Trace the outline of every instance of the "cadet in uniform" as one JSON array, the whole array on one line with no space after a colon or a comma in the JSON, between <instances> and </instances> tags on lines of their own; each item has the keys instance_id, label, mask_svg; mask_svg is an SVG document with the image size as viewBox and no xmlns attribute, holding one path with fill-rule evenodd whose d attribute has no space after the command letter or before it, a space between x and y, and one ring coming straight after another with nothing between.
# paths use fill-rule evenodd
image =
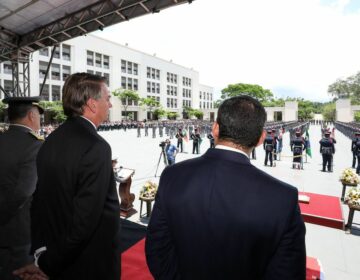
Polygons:
<instances>
[{"instance_id":1,"label":"cadet in uniform","mask_svg":"<svg viewBox=\"0 0 360 280\"><path fill-rule=\"evenodd\" d=\"M267 135L263 143L263 147L265 151L265 158L264 165L267 166L268 159L270 162L270 166L273 166L273 159L272 155L274 147L274 140L272 135L272 131L270 130L268 130L267 133Z\"/></svg>"},{"instance_id":2,"label":"cadet in uniform","mask_svg":"<svg viewBox=\"0 0 360 280\"><path fill-rule=\"evenodd\" d=\"M207 135L207 137L210 141L210 148L215 148L214 138L212 134L213 133L211 133Z\"/></svg>"},{"instance_id":3,"label":"cadet in uniform","mask_svg":"<svg viewBox=\"0 0 360 280\"><path fill-rule=\"evenodd\" d=\"M200 146L199 148L201 140L200 132L199 134L197 127L194 131L194 133L192 133L190 137L193 141L193 150L192 152L194 155L195 151L197 155L198 153L199 155L200 149L199 150Z\"/></svg>"},{"instance_id":4,"label":"cadet in uniform","mask_svg":"<svg viewBox=\"0 0 360 280\"><path fill-rule=\"evenodd\" d=\"M175 137L177 138L177 149L180 150L181 154L183 151L183 137L182 130L183 129L179 128L178 132Z\"/></svg>"},{"instance_id":5,"label":"cadet in uniform","mask_svg":"<svg viewBox=\"0 0 360 280\"><path fill-rule=\"evenodd\" d=\"M278 137L276 131L277 130L273 128L272 130L273 140L273 150L274 160L277 160L277 151Z\"/></svg>"},{"instance_id":6,"label":"cadet in uniform","mask_svg":"<svg viewBox=\"0 0 360 280\"><path fill-rule=\"evenodd\" d=\"M326 165L328 170L330 172L332 172L333 171L332 166L332 161L334 152L335 154L335 149L334 142L332 138L330 138L330 131L325 131L324 134L325 137L324 138L320 140L320 153L322 154L323 162L323 166L322 171L325 172L326 170Z\"/></svg>"},{"instance_id":7,"label":"cadet in uniform","mask_svg":"<svg viewBox=\"0 0 360 280\"><path fill-rule=\"evenodd\" d=\"M293 168L299 167L299 168L303 169L303 163L302 154L305 149L305 141L303 137L301 135L301 131L296 131L295 135L296 135L294 139L292 140L291 145L291 150L293 153Z\"/></svg>"},{"instance_id":8,"label":"cadet in uniform","mask_svg":"<svg viewBox=\"0 0 360 280\"><path fill-rule=\"evenodd\" d=\"M40 116L44 111L38 104L40 98L32 97L14 97L10 98L6 98L2 101L8 105L8 116L10 123L9 129L0 135L0 241L0 280L19 279L12 275L12 271L27 264L32 260L30 257L30 206L33 194L35 190L37 181L36 158L39 149L43 141L36 133L40 130Z\"/></svg>"},{"instance_id":9,"label":"cadet in uniform","mask_svg":"<svg viewBox=\"0 0 360 280\"><path fill-rule=\"evenodd\" d=\"M352 168L356 168L357 151L357 147L356 143L360 140L360 132L356 131L355 134L355 136L352 141L351 146L351 150L353 155Z\"/></svg>"}]
</instances>

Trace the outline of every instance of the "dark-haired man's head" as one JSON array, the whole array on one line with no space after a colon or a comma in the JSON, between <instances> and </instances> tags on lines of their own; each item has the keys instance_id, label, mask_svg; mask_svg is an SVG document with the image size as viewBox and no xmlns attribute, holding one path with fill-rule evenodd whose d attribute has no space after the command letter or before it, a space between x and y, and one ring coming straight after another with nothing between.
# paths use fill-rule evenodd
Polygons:
<instances>
[{"instance_id":1,"label":"dark-haired man's head","mask_svg":"<svg viewBox=\"0 0 360 280\"><path fill-rule=\"evenodd\" d=\"M108 119L109 109L113 106L110 102L110 94L106 84L106 78L87 73L76 73L69 76L66 80L63 89L63 99L62 97L64 112L68 117L84 116L89 119L97 126Z\"/></svg>"},{"instance_id":2,"label":"dark-haired man's head","mask_svg":"<svg viewBox=\"0 0 360 280\"><path fill-rule=\"evenodd\" d=\"M264 108L260 103L260 102L253 98L245 95L241 95L227 99L220 106L218 110L218 116L213 128L213 132L216 144L223 144L233 146L249 153L251 150L262 142L265 136L264 130L263 130L266 119L266 113Z\"/></svg>"}]
</instances>

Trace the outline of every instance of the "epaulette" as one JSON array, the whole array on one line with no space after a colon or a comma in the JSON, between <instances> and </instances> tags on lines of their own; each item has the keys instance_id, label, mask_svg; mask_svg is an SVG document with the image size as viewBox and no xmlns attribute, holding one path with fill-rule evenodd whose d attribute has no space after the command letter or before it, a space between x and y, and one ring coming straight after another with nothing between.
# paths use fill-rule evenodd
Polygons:
<instances>
[{"instance_id":1,"label":"epaulette","mask_svg":"<svg viewBox=\"0 0 360 280\"><path fill-rule=\"evenodd\" d=\"M38 140L44 141L45 140L44 137L39 135L32 131L30 131L28 132Z\"/></svg>"}]
</instances>

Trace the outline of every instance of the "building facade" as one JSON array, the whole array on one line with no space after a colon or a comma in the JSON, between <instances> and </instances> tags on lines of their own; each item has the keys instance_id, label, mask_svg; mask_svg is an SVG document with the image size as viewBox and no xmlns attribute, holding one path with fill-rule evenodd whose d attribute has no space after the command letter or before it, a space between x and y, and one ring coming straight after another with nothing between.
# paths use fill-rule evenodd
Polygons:
<instances>
[{"instance_id":1,"label":"building facade","mask_svg":"<svg viewBox=\"0 0 360 280\"><path fill-rule=\"evenodd\" d=\"M178 118L182 118L184 106L199 109L204 112L204 119L213 118L216 111L214 107L214 95L212 87L199 84L199 73L194 70L157 57L156 55L150 55L93 35L88 35L66 41L56 48L46 81L43 86L42 95L44 100L49 101L61 100L62 88L65 80L71 73L80 72L88 72L106 77L110 92L120 88L136 91L141 98L150 97L158 101L166 111L177 113ZM52 48L46 48L33 53L30 64L30 89L31 95L39 95L50 60ZM126 110L133 120L149 119L149 109L136 102L131 102L127 104L125 100L120 100L116 97L112 97L113 108L111 109L109 118L113 121L124 119L124 105L128 105ZM6 90L12 90L11 62L5 62L0 65L0 85ZM2 99L5 95L1 92L0 96Z\"/></svg>"}]
</instances>

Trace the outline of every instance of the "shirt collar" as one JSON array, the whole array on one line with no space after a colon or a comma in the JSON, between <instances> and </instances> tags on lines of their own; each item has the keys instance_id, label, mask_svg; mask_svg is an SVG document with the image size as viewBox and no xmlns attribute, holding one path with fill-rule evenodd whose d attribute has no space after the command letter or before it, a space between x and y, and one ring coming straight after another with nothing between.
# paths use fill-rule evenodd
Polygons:
<instances>
[{"instance_id":1,"label":"shirt collar","mask_svg":"<svg viewBox=\"0 0 360 280\"><path fill-rule=\"evenodd\" d=\"M95 124L90 120L87 118L83 116L79 116L82 118L86 120L92 124L95 129L96 131L97 129L97 128Z\"/></svg>"},{"instance_id":2,"label":"shirt collar","mask_svg":"<svg viewBox=\"0 0 360 280\"><path fill-rule=\"evenodd\" d=\"M214 148L219 149L227 150L239 153L244 155L248 158L250 157L243 151L238 149L223 145L216 145L216 147Z\"/></svg>"},{"instance_id":3,"label":"shirt collar","mask_svg":"<svg viewBox=\"0 0 360 280\"><path fill-rule=\"evenodd\" d=\"M16 126L23 127L31 131L32 131L34 130L29 127L25 125L19 124L10 124L10 126Z\"/></svg>"}]
</instances>

